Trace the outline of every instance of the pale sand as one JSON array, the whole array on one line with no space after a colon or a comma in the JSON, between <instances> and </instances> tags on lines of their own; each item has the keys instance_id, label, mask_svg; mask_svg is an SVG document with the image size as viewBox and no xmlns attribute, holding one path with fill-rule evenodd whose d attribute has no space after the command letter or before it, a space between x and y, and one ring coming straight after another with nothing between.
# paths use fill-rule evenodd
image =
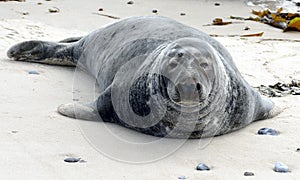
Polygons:
<instances>
[{"instance_id":1,"label":"pale sand","mask_svg":"<svg viewBox=\"0 0 300 180\"><path fill-rule=\"evenodd\" d=\"M300 125L299 104L300 96L288 96L280 98L272 98L276 105L287 108L280 115L272 119L256 122L239 131L204 141L190 140L174 153L156 162L141 164L129 164L113 160L95 150L86 139L81 129L83 124L91 124L91 122L83 122L58 115L56 109L59 104L71 102L73 98L84 99L85 94L74 95L73 82L74 70L70 68L9 61L6 55L6 50L12 45L20 41L33 39L58 40L73 36L83 35L103 25L116 21L109 18L91 14L102 7L105 13L117 16L124 17L135 15L151 15L152 9L158 9L161 15L168 16L200 29L210 34L243 34L265 32L264 38L277 38L300 39L299 32L282 33L281 30L257 23L249 22L220 27L204 26L217 16L225 18L231 15L242 16L248 16L251 8L245 6L239 1L228 2L223 0L220 7L213 7L214 1L188 1L178 0L174 1L166 0L162 2L158 0L145 2L137 1L131 6L124 1L76 1L67 0L63 1L41 1L43 5L38 6L36 1L28 1L24 3L10 2L0 3L0 93L0 147L0 175L1 179L156 179L176 179L183 174L189 179L296 179L300 177L299 163L300 153L295 151L300 145ZM282 42L272 41L260 42L260 38L236 38L223 37L217 39L230 51L240 71L247 81L253 86L273 84L279 81L290 82L293 78L300 79L300 44L292 42ZM106 125L124 136L129 136L137 141L148 137L114 125ZM271 127L280 131L280 136L260 136L256 134L258 129L264 127ZM272 170L277 160L286 164L292 169L290 173L277 173ZM203 162L212 167L210 172L199 172L193 169L199 162ZM67 164L62 160L67 157L80 157L88 162L84 163ZM50 14L46 11L53 6L59 7L61 12L57 14ZM255 173L254 177L243 177L244 171L251 171ZM107 137L99 137L101 141L109 144L111 139ZM28 75L29 70L37 70L40 75ZM250 31L242 30L246 25L251 27ZM123 147L115 147L114 151L118 150L122 153ZM26 17L17 12L30 12ZM179 16L179 12L185 12L187 16ZM133 150L132 154L139 153ZM87 89L82 92L91 91ZM100 124L102 130L104 125Z\"/></svg>"}]
</instances>

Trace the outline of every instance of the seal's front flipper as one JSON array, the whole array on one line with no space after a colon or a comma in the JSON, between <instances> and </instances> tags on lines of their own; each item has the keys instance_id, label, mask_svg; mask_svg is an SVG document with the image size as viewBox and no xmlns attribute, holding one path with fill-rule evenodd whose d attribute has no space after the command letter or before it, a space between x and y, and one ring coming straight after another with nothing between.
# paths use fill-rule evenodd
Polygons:
<instances>
[{"instance_id":1,"label":"seal's front flipper","mask_svg":"<svg viewBox=\"0 0 300 180\"><path fill-rule=\"evenodd\" d=\"M260 120L272 118L276 116L282 112L283 112L285 108L277 106L275 106L275 103L269 99L265 98L266 97L261 97L259 104L256 105L256 116L255 120Z\"/></svg>"},{"instance_id":2,"label":"seal's front flipper","mask_svg":"<svg viewBox=\"0 0 300 180\"><path fill-rule=\"evenodd\" d=\"M11 47L7 52L7 56L15 60L22 61L26 61L33 62L50 64L55 65L74 66L76 65L75 61L76 57L75 56L74 58L72 45L69 46L65 44L61 44L53 42L43 41L31 40L33 41L25 41L17 44Z\"/></svg>"},{"instance_id":3,"label":"seal's front flipper","mask_svg":"<svg viewBox=\"0 0 300 180\"><path fill-rule=\"evenodd\" d=\"M119 122L119 119L117 115L114 110L111 98L111 86L110 86L102 93L101 94L96 101L97 110L99 114L100 115L102 120L106 122L115 122L113 123Z\"/></svg>"},{"instance_id":4,"label":"seal's front flipper","mask_svg":"<svg viewBox=\"0 0 300 180\"><path fill-rule=\"evenodd\" d=\"M95 121L100 120L100 117L98 113L95 109L93 104L87 105L82 104L78 103L67 103L69 104L64 104L59 106L57 109L58 112L63 115L71 118L87 120Z\"/></svg>"}]
</instances>

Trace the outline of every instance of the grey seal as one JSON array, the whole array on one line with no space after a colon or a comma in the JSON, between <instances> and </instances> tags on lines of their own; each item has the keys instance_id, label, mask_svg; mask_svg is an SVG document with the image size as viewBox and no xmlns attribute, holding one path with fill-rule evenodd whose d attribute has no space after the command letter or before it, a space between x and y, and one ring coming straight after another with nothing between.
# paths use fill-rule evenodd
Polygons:
<instances>
[{"instance_id":1,"label":"grey seal","mask_svg":"<svg viewBox=\"0 0 300 180\"><path fill-rule=\"evenodd\" d=\"M229 52L217 41L208 35L194 28L185 25L169 18L154 16L144 16L127 18L99 29L83 37L70 38L59 42L50 42L34 40L19 43L10 48L7 53L8 57L16 60L61 65L76 66L85 70L95 77L102 93L94 102L87 104L65 104L58 107L58 112L68 117L91 120L100 120L115 123L140 132L158 137L189 138L211 137L228 133L244 127L254 121L269 118L275 116L274 104L271 100L261 97L243 78L235 65Z\"/></svg>"}]
</instances>

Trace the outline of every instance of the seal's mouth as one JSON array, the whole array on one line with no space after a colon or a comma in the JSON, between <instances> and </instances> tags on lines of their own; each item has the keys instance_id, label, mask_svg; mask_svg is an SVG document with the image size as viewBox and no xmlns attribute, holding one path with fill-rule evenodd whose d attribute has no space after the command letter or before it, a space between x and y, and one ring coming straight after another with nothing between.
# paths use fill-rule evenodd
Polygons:
<instances>
[{"instance_id":1,"label":"seal's mouth","mask_svg":"<svg viewBox=\"0 0 300 180\"><path fill-rule=\"evenodd\" d=\"M187 86L183 87L179 85L172 88L168 90L168 94L171 101L181 106L185 106L187 107L194 106L198 106L202 104L203 104L204 99L202 90L201 85L198 84L194 87Z\"/></svg>"}]
</instances>

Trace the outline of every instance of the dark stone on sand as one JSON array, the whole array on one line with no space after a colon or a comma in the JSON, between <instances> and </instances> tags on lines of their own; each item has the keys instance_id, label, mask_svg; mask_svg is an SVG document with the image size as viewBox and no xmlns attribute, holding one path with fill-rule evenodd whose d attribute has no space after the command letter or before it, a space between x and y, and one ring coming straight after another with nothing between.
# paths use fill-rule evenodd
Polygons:
<instances>
[{"instance_id":1,"label":"dark stone on sand","mask_svg":"<svg viewBox=\"0 0 300 180\"><path fill-rule=\"evenodd\" d=\"M295 2L296 7L297 6L300 6L300 2Z\"/></svg>"},{"instance_id":2,"label":"dark stone on sand","mask_svg":"<svg viewBox=\"0 0 300 180\"><path fill-rule=\"evenodd\" d=\"M70 157L66 158L65 157L64 161L70 163L74 163L79 162L81 158L77 158Z\"/></svg>"},{"instance_id":3,"label":"dark stone on sand","mask_svg":"<svg viewBox=\"0 0 300 180\"><path fill-rule=\"evenodd\" d=\"M277 136L279 134L277 130L269 128L262 128L258 130L258 134L261 135L268 135Z\"/></svg>"},{"instance_id":4,"label":"dark stone on sand","mask_svg":"<svg viewBox=\"0 0 300 180\"><path fill-rule=\"evenodd\" d=\"M185 16L187 14L183 12L180 13L181 16Z\"/></svg>"},{"instance_id":5,"label":"dark stone on sand","mask_svg":"<svg viewBox=\"0 0 300 180\"><path fill-rule=\"evenodd\" d=\"M158 13L158 10L154 9L151 11L154 13Z\"/></svg>"},{"instance_id":6,"label":"dark stone on sand","mask_svg":"<svg viewBox=\"0 0 300 180\"><path fill-rule=\"evenodd\" d=\"M103 11L104 9L103 8L99 8L98 11Z\"/></svg>"},{"instance_id":7,"label":"dark stone on sand","mask_svg":"<svg viewBox=\"0 0 300 180\"><path fill-rule=\"evenodd\" d=\"M299 152L300 152L300 148L297 148L296 151Z\"/></svg>"},{"instance_id":8,"label":"dark stone on sand","mask_svg":"<svg viewBox=\"0 0 300 180\"><path fill-rule=\"evenodd\" d=\"M221 4L217 2L213 4L216 6L220 6Z\"/></svg>"},{"instance_id":9,"label":"dark stone on sand","mask_svg":"<svg viewBox=\"0 0 300 180\"><path fill-rule=\"evenodd\" d=\"M201 171L209 171L210 169L206 164L202 163L201 162L198 166L197 164L196 170Z\"/></svg>"},{"instance_id":10,"label":"dark stone on sand","mask_svg":"<svg viewBox=\"0 0 300 180\"><path fill-rule=\"evenodd\" d=\"M14 130L12 131L10 132L12 133L18 133L18 131Z\"/></svg>"},{"instance_id":11,"label":"dark stone on sand","mask_svg":"<svg viewBox=\"0 0 300 180\"><path fill-rule=\"evenodd\" d=\"M254 173L252 172L244 172L244 176L254 176Z\"/></svg>"},{"instance_id":12,"label":"dark stone on sand","mask_svg":"<svg viewBox=\"0 0 300 180\"><path fill-rule=\"evenodd\" d=\"M248 26L244 27L244 30L250 30L250 28L251 27Z\"/></svg>"},{"instance_id":13,"label":"dark stone on sand","mask_svg":"<svg viewBox=\"0 0 300 180\"><path fill-rule=\"evenodd\" d=\"M128 0L127 4L131 5L135 3L133 1L129 1Z\"/></svg>"}]
</instances>

